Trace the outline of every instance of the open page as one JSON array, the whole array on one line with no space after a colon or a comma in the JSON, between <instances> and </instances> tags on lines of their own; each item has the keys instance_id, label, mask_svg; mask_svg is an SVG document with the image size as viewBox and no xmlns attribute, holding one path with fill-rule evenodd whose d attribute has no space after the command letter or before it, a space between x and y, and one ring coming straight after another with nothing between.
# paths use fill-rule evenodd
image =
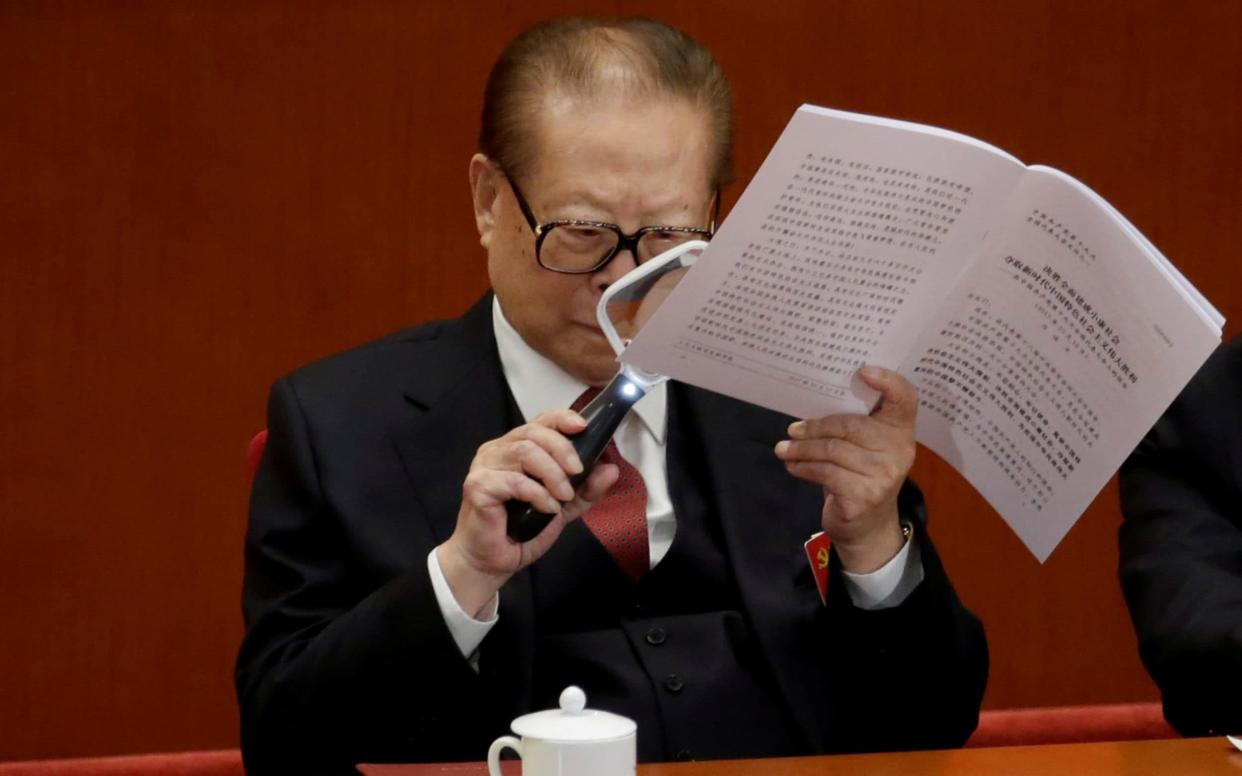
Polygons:
<instances>
[{"instance_id":1,"label":"open page","mask_svg":"<svg viewBox=\"0 0 1242 776\"><path fill-rule=\"evenodd\" d=\"M1014 158L979 141L942 130L808 106L799 109L697 265L627 349L622 359L638 367L802 417L869 409L875 395L854 378L859 367L866 363L897 367L926 322L952 288L1025 168Z\"/></svg>"},{"instance_id":2,"label":"open page","mask_svg":"<svg viewBox=\"0 0 1242 776\"><path fill-rule=\"evenodd\" d=\"M1107 211L1130 232L1132 236L1142 244L1168 278L1177 283L1190 303L1196 306L1206 321L1219 331L1223 328L1225 318L1185 277L1163 254L1159 249L1110 203L1078 180L1059 170L1041 165L1032 165L1031 169L1041 171L1059 178L1076 187L1089 198Z\"/></svg>"},{"instance_id":3,"label":"open page","mask_svg":"<svg viewBox=\"0 0 1242 776\"><path fill-rule=\"evenodd\" d=\"M1220 341L1220 330L1213 318L1160 263L1128 225L1092 200L1098 197L1060 173L1032 167L1014 195L1004 224L988 236L971 271L950 295L900 371L920 387L919 440L949 462L979 490L1041 561L1045 560L1133 448Z\"/></svg>"}]
</instances>

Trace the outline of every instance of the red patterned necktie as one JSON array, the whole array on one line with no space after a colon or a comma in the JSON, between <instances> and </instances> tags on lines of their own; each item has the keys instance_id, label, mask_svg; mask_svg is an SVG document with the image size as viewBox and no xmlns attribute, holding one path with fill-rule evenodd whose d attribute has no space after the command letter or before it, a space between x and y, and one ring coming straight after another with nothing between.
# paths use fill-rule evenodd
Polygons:
<instances>
[{"instance_id":1,"label":"red patterned necktie","mask_svg":"<svg viewBox=\"0 0 1242 776\"><path fill-rule=\"evenodd\" d=\"M647 489L639 471L621 456L614 440L610 439L599 461L616 465L620 471L620 477L603 498L595 502L582 518L587 526L612 556L621 569L632 581L636 581L650 569L646 508L647 504ZM599 392L599 388L588 388L570 408L578 412Z\"/></svg>"}]
</instances>

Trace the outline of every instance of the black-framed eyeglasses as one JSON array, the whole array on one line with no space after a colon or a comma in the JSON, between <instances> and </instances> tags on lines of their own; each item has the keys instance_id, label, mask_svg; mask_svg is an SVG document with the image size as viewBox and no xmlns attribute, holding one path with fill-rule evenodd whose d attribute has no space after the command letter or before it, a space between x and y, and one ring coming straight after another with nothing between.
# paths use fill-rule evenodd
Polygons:
<instances>
[{"instance_id":1,"label":"black-framed eyeglasses","mask_svg":"<svg viewBox=\"0 0 1242 776\"><path fill-rule=\"evenodd\" d=\"M629 249L637 265L679 245L694 240L710 240L714 234L719 213L719 191L714 195L713 216L709 228L662 226L647 226L626 235L617 224L589 220L565 219L540 223L513 179L505 174L521 211L536 238L535 247L536 259L540 266L551 271L568 274L587 274L600 271L622 251Z\"/></svg>"}]
</instances>

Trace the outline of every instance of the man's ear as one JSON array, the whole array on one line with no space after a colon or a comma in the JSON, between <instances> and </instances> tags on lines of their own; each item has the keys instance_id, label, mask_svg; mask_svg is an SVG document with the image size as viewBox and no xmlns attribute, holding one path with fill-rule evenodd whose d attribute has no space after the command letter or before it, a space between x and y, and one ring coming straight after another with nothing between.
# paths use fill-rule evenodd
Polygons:
<instances>
[{"instance_id":1,"label":"man's ear","mask_svg":"<svg viewBox=\"0 0 1242 776\"><path fill-rule=\"evenodd\" d=\"M500 192L503 181L503 174L495 164L486 156L477 152L471 159L469 165L469 175L475 218L481 244L486 250L497 227Z\"/></svg>"}]
</instances>

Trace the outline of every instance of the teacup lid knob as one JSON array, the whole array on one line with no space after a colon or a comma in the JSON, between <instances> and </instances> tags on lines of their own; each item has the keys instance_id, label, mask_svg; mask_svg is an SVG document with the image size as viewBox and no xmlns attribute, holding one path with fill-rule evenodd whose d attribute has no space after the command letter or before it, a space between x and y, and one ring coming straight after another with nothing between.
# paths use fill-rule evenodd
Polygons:
<instances>
[{"instance_id":1,"label":"teacup lid knob","mask_svg":"<svg viewBox=\"0 0 1242 776\"><path fill-rule=\"evenodd\" d=\"M602 741L615 739L634 734L636 730L636 722L627 718L609 711L586 709L586 693L578 686L569 686L562 691L559 697L559 708L526 714L515 719L512 724L513 731L520 736L567 743Z\"/></svg>"},{"instance_id":2,"label":"teacup lid knob","mask_svg":"<svg viewBox=\"0 0 1242 776\"><path fill-rule=\"evenodd\" d=\"M571 685L567 687L562 692L559 697L559 706L561 710L565 712L578 713L582 712L586 706L586 699L584 691L579 687Z\"/></svg>"}]
</instances>

